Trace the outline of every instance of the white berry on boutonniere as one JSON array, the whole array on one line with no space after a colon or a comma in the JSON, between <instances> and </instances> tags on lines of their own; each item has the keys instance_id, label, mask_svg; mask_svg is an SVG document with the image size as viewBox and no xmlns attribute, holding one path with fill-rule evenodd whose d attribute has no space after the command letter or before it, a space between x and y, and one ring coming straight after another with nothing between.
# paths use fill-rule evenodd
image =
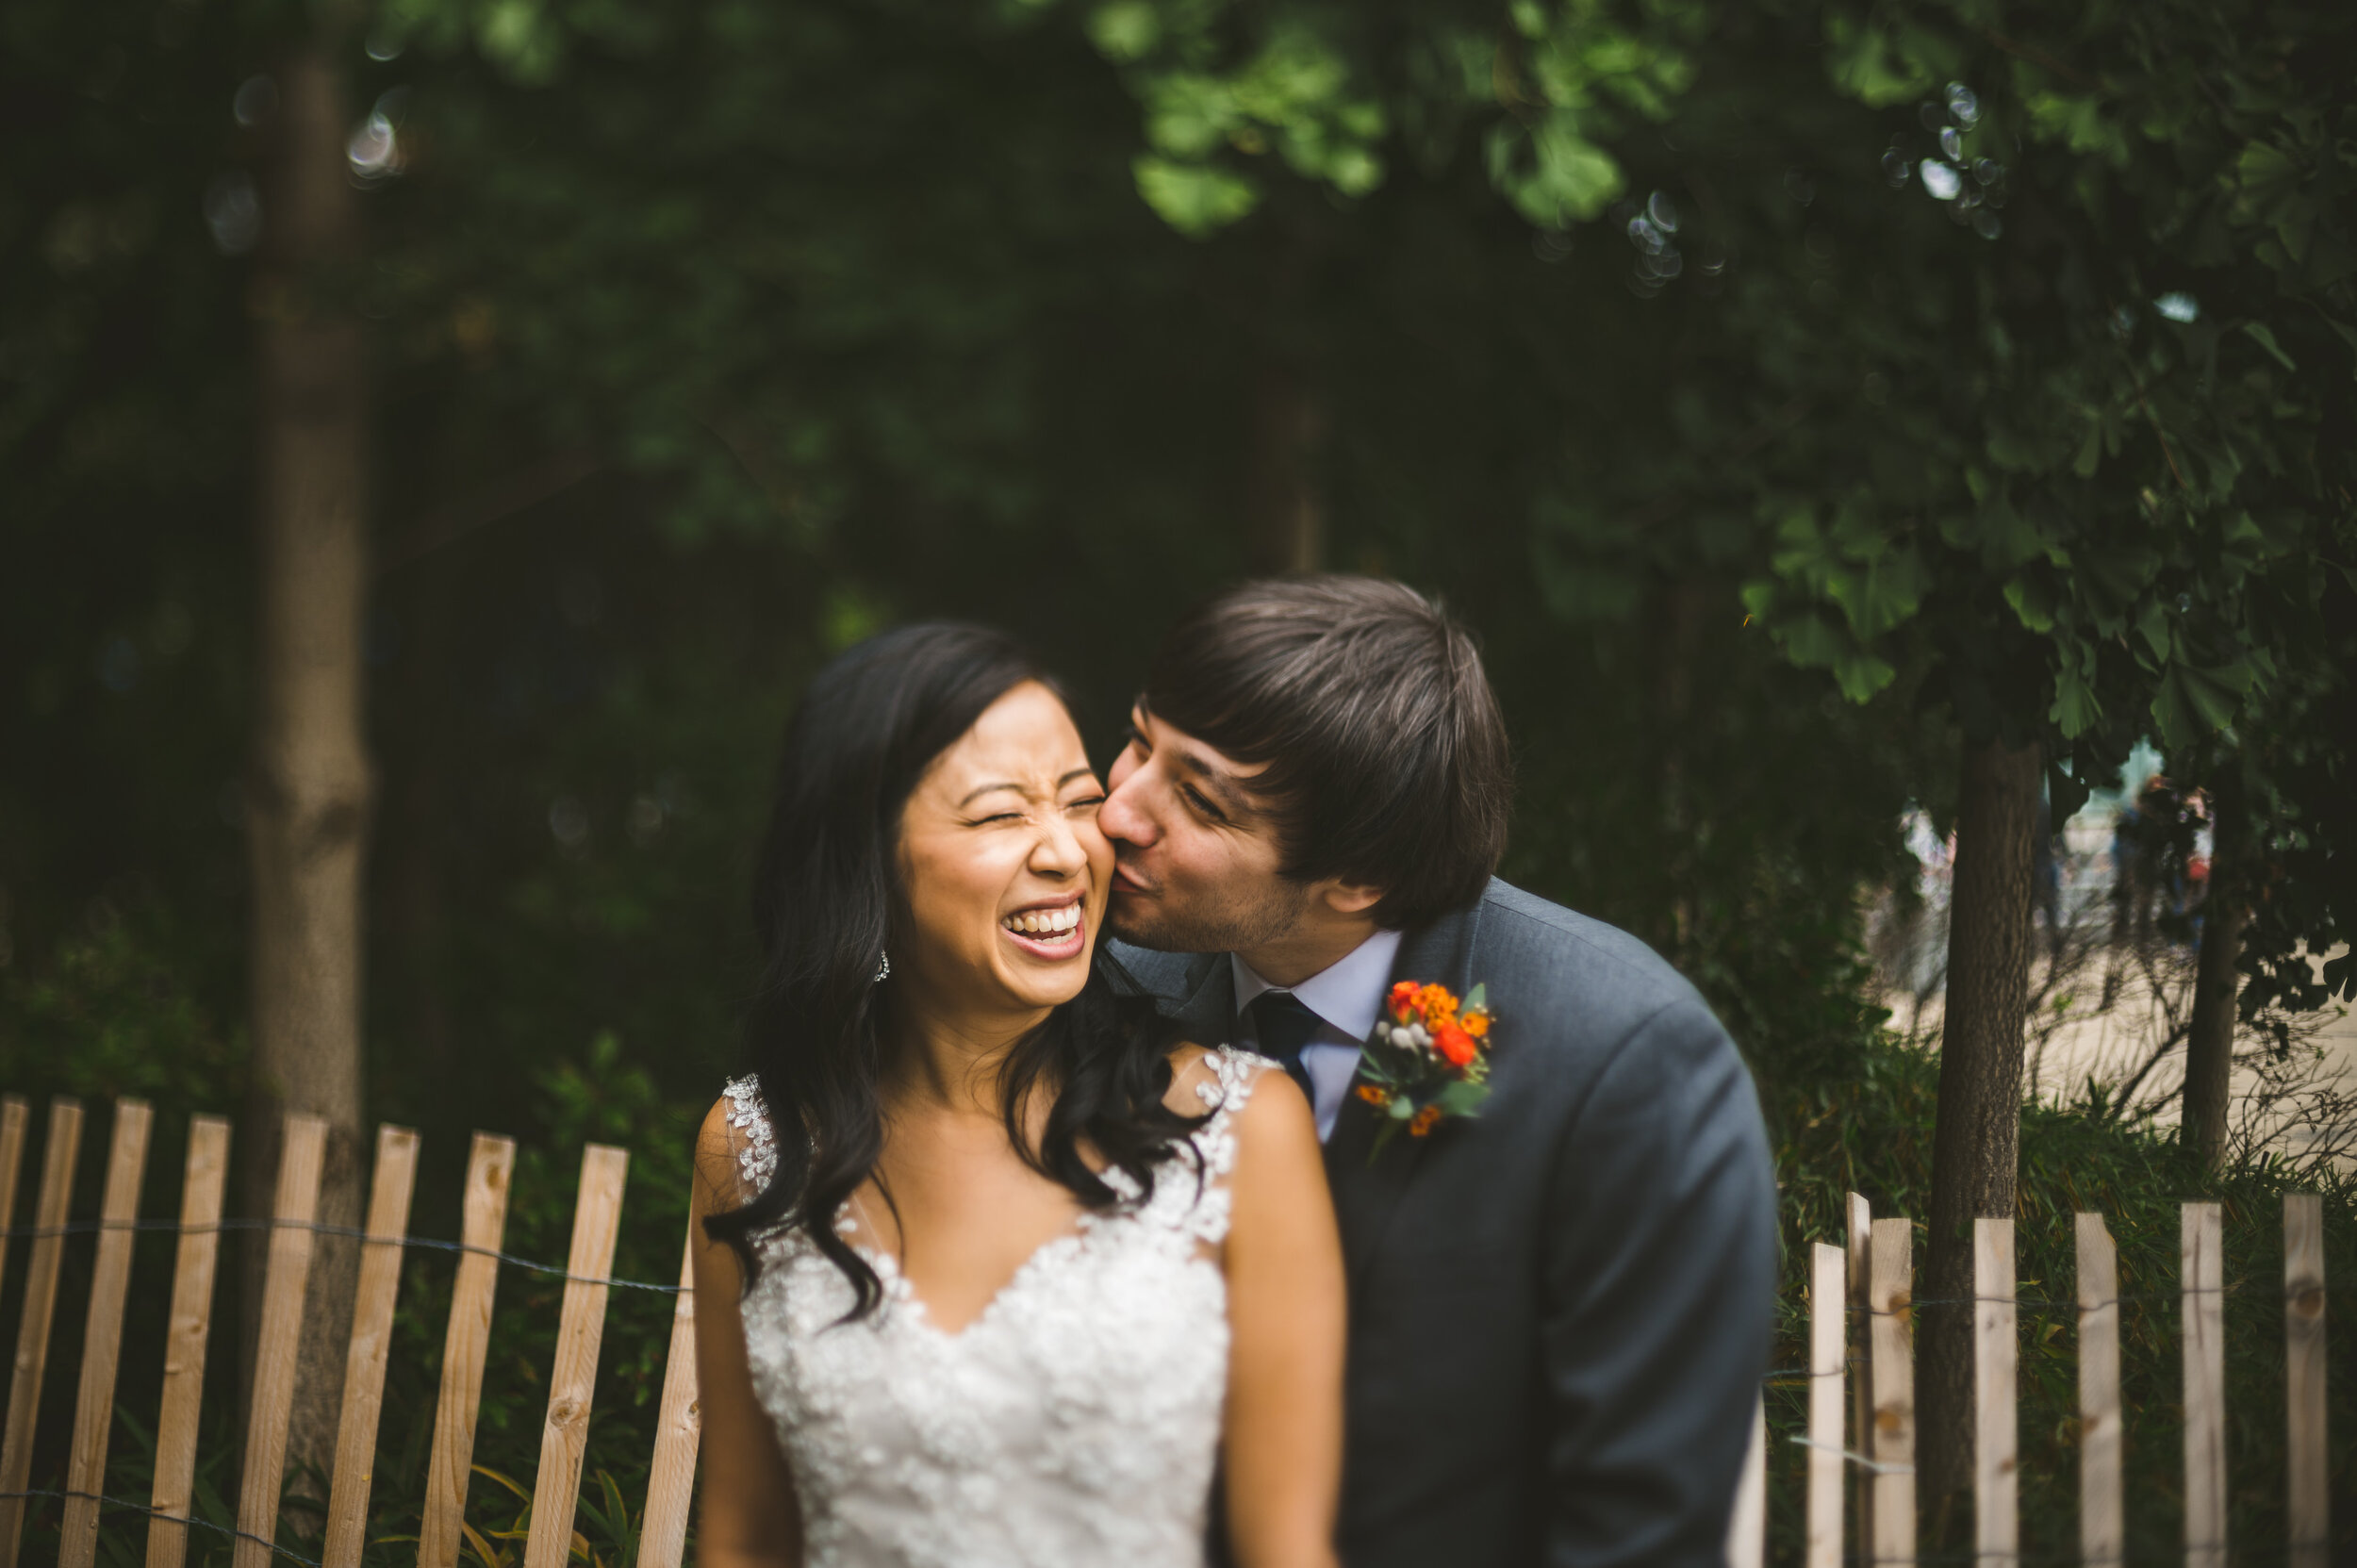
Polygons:
<instances>
[{"instance_id":1,"label":"white berry on boutonniere","mask_svg":"<svg viewBox=\"0 0 2357 1568\"><path fill-rule=\"evenodd\" d=\"M1491 1091L1487 1082L1492 1027L1484 985L1475 984L1461 1002L1442 985L1404 981L1393 984L1362 1055L1357 1096L1376 1107L1382 1115L1370 1158L1404 1127L1410 1137L1424 1138L1445 1117L1475 1115Z\"/></svg>"}]
</instances>

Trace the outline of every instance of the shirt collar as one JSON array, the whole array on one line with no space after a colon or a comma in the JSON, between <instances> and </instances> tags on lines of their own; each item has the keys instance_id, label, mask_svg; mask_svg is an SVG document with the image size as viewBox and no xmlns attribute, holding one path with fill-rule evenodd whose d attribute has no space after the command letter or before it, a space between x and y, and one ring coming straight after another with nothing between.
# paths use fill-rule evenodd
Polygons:
<instances>
[{"instance_id":1,"label":"shirt collar","mask_svg":"<svg viewBox=\"0 0 2357 1568\"><path fill-rule=\"evenodd\" d=\"M1392 971L1404 933L1396 930L1377 930L1352 950L1322 971L1290 989L1293 995L1321 1019L1352 1040L1362 1041L1368 1037L1380 1013ZM1282 989L1260 976L1239 956L1230 952L1236 1010L1239 1015L1264 991Z\"/></svg>"}]
</instances>

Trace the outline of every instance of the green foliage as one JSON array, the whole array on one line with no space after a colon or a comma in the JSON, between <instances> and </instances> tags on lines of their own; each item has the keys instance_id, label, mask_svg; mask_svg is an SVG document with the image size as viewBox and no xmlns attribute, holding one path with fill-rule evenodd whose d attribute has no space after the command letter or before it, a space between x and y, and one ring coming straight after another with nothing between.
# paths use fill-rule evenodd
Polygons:
<instances>
[{"instance_id":1,"label":"green foliage","mask_svg":"<svg viewBox=\"0 0 2357 1568\"><path fill-rule=\"evenodd\" d=\"M1443 3L1384 8L1313 3L1245 8L1224 0L1113 0L1087 12L1088 34L1139 98L1149 154L1139 161L1140 193L1179 232L1201 238L1240 221L1257 206L1273 151L1289 172L1346 200L1369 194L1389 173L1387 144L1404 128L1408 155L1432 168L1477 140L1492 182L1529 222L1557 229L1596 217L1624 187L1609 140L1633 125L1662 119L1691 74L1681 45L1706 21L1703 7L1656 1L1624 14L1598 0L1519 0L1506 7Z\"/></svg>"},{"instance_id":2,"label":"green foliage","mask_svg":"<svg viewBox=\"0 0 2357 1568\"><path fill-rule=\"evenodd\" d=\"M0 972L0 1081L10 1092L37 1096L63 1094L96 1101L129 1096L175 1111L224 1112L235 1108L243 1086L244 1039L218 1024L190 988L151 911L128 917L102 900L89 912L85 930L65 936L44 961Z\"/></svg>"},{"instance_id":3,"label":"green foliage","mask_svg":"<svg viewBox=\"0 0 2357 1568\"><path fill-rule=\"evenodd\" d=\"M1931 325L1947 363L1920 413L1893 398L1887 414L1854 404L1844 421L1862 470L1858 491L1782 521L1784 547L1750 593L1798 662L1833 667L1853 698L1873 690L1880 670L1912 657L1965 666L1951 693L1969 730L2040 739L2089 779L2115 763L2120 738L2147 726L2172 751L2217 732L2272 685L2299 677L2289 659L2316 619L2316 553L2348 543L2349 508L2337 444L2320 434L2345 405L2348 359L2335 336L2357 343L2357 260L2336 192L2357 171L2323 152L2323 127L2356 113L2343 81L2300 58L2323 13L2277 11L2259 28L2200 5L1995 16L1934 5L1827 17L1835 82L1876 108L1965 77L1981 89L1924 113L1955 143L1920 166L1953 188L1952 213L1981 224L1990 242L1904 240L1886 223L1880 259L1905 244L1913 289L1943 291L1949 303ZM1821 347L1855 361L1891 346L1876 312L1853 309L1832 322ZM1992 594L2014 612L2010 628L1989 625ZM2103 59L2100 81L2063 62ZM1893 153L1891 183L1906 184L1908 159ZM2050 293L2024 263L2056 279Z\"/></svg>"}]
</instances>

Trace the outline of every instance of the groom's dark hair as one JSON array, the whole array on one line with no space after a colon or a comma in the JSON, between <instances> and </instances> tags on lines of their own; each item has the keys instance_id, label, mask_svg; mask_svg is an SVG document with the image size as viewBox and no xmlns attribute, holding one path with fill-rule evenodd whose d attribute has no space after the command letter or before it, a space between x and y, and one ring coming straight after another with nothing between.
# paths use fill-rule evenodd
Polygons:
<instances>
[{"instance_id":1,"label":"groom's dark hair","mask_svg":"<svg viewBox=\"0 0 2357 1568\"><path fill-rule=\"evenodd\" d=\"M1277 822L1283 875L1306 882L1333 876L1383 890L1373 915L1387 929L1418 925L1477 900L1504 850L1512 799L1511 763L1504 724L1471 634L1433 602L1396 581L1352 575L1317 575L1247 582L1194 609L1166 635L1149 668L1140 701L1146 712L1244 764L1263 766L1248 788Z\"/></svg>"}]
</instances>

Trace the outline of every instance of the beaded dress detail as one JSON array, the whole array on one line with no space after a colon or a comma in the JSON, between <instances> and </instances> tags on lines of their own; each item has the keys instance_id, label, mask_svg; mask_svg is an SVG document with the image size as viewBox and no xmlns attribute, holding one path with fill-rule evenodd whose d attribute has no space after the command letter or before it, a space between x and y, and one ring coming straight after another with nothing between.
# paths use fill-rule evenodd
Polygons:
<instances>
[{"instance_id":1,"label":"beaded dress detail","mask_svg":"<svg viewBox=\"0 0 2357 1568\"><path fill-rule=\"evenodd\" d=\"M1080 1216L1072 1230L1040 1246L973 1321L954 1335L934 1327L892 1257L861 1248L883 1283L883 1300L867 1319L841 1322L855 1301L849 1281L798 1230L758 1240L764 1268L741 1307L754 1393L775 1425L795 1476L812 1568L1201 1568L1211 1478L1220 1434L1229 1336L1218 1247L1228 1230L1235 1117L1269 1062L1225 1048L1202 1059L1211 1072L1196 1088L1211 1114L1190 1136L1203 1171L1183 1148L1163 1164L1145 1196L1116 1169L1105 1174L1125 1203ZM740 1079L726 1089L741 1175L750 1194L766 1186L775 1164L774 1134L753 1081Z\"/></svg>"}]
</instances>

